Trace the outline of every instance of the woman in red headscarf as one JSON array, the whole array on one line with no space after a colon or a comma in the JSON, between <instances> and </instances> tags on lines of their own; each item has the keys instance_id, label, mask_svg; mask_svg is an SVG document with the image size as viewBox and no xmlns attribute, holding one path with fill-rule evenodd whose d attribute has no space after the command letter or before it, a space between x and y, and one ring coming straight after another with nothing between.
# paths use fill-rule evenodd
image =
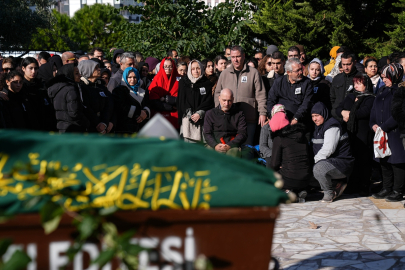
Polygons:
<instances>
[{"instance_id":1,"label":"woman in red headscarf","mask_svg":"<svg viewBox=\"0 0 405 270\"><path fill-rule=\"evenodd\" d=\"M181 76L178 74L175 63L171 58L164 58L160 64L159 72L157 73L149 87L149 97L152 109L152 114L159 113L163 115L176 129L179 129L178 116L176 105L176 101L178 93L178 81L180 80Z\"/></svg>"}]
</instances>

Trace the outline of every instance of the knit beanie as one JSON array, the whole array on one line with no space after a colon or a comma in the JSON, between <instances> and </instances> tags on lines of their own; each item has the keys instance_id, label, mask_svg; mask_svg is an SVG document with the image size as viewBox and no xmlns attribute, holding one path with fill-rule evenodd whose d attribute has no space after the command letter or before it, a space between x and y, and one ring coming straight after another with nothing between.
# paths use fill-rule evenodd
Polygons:
<instances>
[{"instance_id":1,"label":"knit beanie","mask_svg":"<svg viewBox=\"0 0 405 270\"><path fill-rule=\"evenodd\" d=\"M275 52L278 51L278 47L274 45L269 45L267 48L266 53L267 55L271 55Z\"/></svg>"},{"instance_id":2,"label":"knit beanie","mask_svg":"<svg viewBox=\"0 0 405 270\"><path fill-rule=\"evenodd\" d=\"M337 50L341 47L339 46L335 46L330 50L330 54L331 58L336 59L337 55Z\"/></svg>"},{"instance_id":3,"label":"knit beanie","mask_svg":"<svg viewBox=\"0 0 405 270\"><path fill-rule=\"evenodd\" d=\"M287 119L286 114L282 112L278 112L271 118L269 122L270 128L272 132L275 132L281 129L290 124L289 120Z\"/></svg>"}]
</instances>

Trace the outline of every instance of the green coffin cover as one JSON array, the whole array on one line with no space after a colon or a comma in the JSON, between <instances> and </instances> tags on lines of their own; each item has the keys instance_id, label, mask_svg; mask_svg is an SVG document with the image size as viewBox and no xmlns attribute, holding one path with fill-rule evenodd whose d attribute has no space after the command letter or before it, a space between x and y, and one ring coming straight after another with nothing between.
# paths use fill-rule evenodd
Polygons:
<instances>
[{"instance_id":1,"label":"green coffin cover","mask_svg":"<svg viewBox=\"0 0 405 270\"><path fill-rule=\"evenodd\" d=\"M105 208L116 207L123 210L150 209L155 210L167 208L174 209L207 209L215 207L231 207L276 206L289 199L285 193L274 186L276 179L272 171L254 163L217 153L200 145L189 144L179 140L168 140L164 138L136 138L129 136L124 136L89 134L51 134L40 132L0 130L0 208L9 213L37 212L41 204L33 208L26 208L27 201L37 196L51 196L52 200L60 202L67 208L74 211L90 207ZM45 178L48 183L40 185L32 180L55 170L62 172L58 176ZM17 163L32 164L33 172L18 170L10 174ZM60 195L60 191L76 192L73 197L69 198Z\"/></svg>"}]
</instances>

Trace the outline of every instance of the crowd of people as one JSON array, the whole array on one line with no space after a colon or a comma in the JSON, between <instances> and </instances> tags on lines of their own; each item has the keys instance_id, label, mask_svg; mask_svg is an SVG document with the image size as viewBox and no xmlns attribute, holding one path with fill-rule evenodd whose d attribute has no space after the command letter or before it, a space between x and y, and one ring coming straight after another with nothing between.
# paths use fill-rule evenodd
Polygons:
<instances>
[{"instance_id":1,"label":"crowd of people","mask_svg":"<svg viewBox=\"0 0 405 270\"><path fill-rule=\"evenodd\" d=\"M2 59L0 81L2 88L0 92L0 129L24 129L61 132L134 133L139 131L151 117L159 113L171 123L185 142L202 144L213 151L238 157L244 157L244 150L258 144L259 153L267 167L282 174L285 192L295 192L299 199L304 199L312 182L318 183L323 192L323 202L331 202L341 195L343 191L367 195L370 191L371 177L382 179L382 187L380 192L372 194L373 198L399 202L404 199L405 177L405 88L404 77L405 55L398 53L379 59L370 56L360 59L346 46L336 46L331 49L329 62L324 63L318 58L311 58L306 55L304 46L298 45L289 48L286 56L274 45L270 45L265 52L257 51L253 57L248 57L240 46L227 47L222 54L213 59L200 60L181 55L174 49L168 50L166 57L160 60L153 57L144 58L141 52L126 52L121 49L114 49L112 60L105 59L102 48L95 48L90 52L65 52L60 56L42 52L35 57ZM386 134L391 155L377 159L373 153L375 133L380 130Z\"/></svg>"}]
</instances>

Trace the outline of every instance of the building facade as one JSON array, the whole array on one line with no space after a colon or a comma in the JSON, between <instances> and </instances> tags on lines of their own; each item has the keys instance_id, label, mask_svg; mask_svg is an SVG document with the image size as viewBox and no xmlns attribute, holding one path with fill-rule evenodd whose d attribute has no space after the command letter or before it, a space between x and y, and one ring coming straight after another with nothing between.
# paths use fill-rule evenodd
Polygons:
<instances>
[{"instance_id":1,"label":"building facade","mask_svg":"<svg viewBox=\"0 0 405 270\"><path fill-rule=\"evenodd\" d=\"M139 3L135 0L60 0L52 7L55 8L61 13L67 14L68 16L73 17L76 11L80 10L84 5L92 5L97 3L100 4L108 4L116 8L120 8L126 6L140 6L144 3ZM137 14L131 14L127 11L121 11L121 15L131 23L139 23L141 20L141 16Z\"/></svg>"}]
</instances>

